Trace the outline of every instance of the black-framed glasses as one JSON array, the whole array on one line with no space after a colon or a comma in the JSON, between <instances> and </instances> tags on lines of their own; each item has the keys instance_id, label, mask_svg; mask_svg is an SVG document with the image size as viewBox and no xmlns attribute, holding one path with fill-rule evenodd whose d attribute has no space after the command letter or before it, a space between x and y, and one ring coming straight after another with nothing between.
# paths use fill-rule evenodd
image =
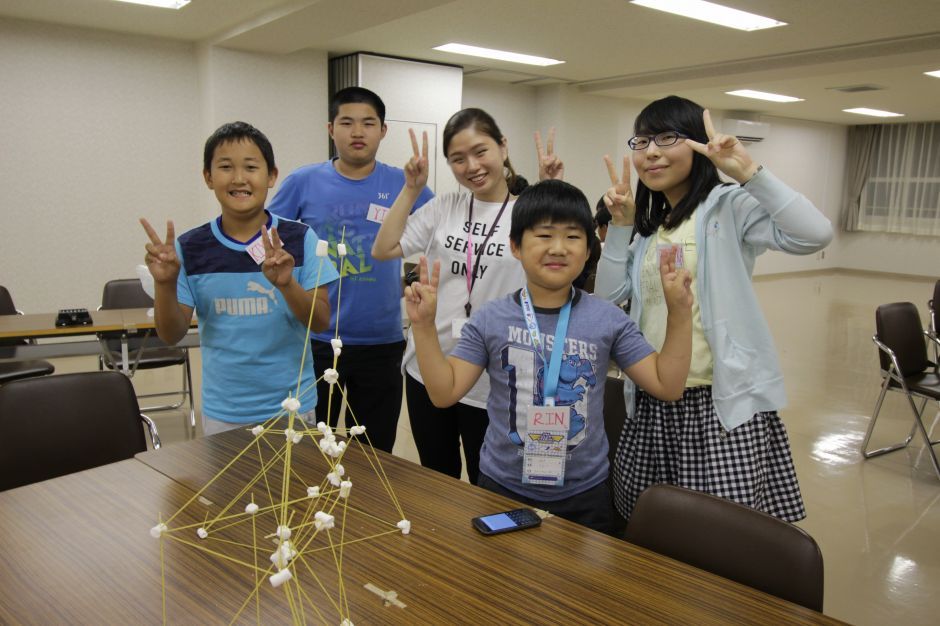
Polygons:
<instances>
[{"instance_id":1,"label":"black-framed glasses","mask_svg":"<svg viewBox=\"0 0 940 626\"><path fill-rule=\"evenodd\" d=\"M689 136L677 131L665 131L652 136L642 136L638 135L630 138L627 143L630 149L635 151L647 149L652 140L658 147L666 147L676 144L680 138L688 138Z\"/></svg>"}]
</instances>

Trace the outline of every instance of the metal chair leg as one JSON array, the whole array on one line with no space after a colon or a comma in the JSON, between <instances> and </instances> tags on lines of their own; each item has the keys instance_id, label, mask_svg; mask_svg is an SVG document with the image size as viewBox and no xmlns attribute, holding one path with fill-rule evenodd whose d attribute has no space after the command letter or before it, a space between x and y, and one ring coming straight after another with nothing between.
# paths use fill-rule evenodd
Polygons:
<instances>
[{"instance_id":1,"label":"metal chair leg","mask_svg":"<svg viewBox=\"0 0 940 626\"><path fill-rule=\"evenodd\" d=\"M918 411L913 399L909 394L908 397L909 403L915 415L915 427L919 427L925 441L925 446L930 456L936 474L940 479L940 462L932 446L939 442L931 442L928 432L922 421L922 414L927 402L926 397L919 411Z\"/></svg>"},{"instance_id":2,"label":"metal chair leg","mask_svg":"<svg viewBox=\"0 0 940 626\"><path fill-rule=\"evenodd\" d=\"M864 458L872 458L907 447L912 440L917 426L917 423L913 424L908 436L903 442L891 445L874 450L869 451L868 448L873 432L875 424L880 413L891 379L887 376L885 379L864 439L861 446L861 452ZM914 421L919 423L919 418Z\"/></svg>"}]
</instances>

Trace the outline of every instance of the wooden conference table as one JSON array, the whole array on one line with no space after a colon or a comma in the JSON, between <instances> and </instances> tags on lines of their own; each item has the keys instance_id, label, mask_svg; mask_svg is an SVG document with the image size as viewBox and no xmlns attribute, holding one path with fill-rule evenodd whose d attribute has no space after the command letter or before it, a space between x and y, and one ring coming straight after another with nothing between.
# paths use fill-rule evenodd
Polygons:
<instances>
[{"instance_id":1,"label":"wooden conference table","mask_svg":"<svg viewBox=\"0 0 940 626\"><path fill-rule=\"evenodd\" d=\"M484 538L469 526L471 517L512 507L512 501L381 452L377 455L412 528L408 536L396 532L345 546L341 563L348 614L354 624L530 624L765 623L836 624L837 620L551 516L538 528ZM255 584L235 565L208 557L174 541L157 541L147 533L157 520L171 515L253 438L247 431L233 431L140 454L131 460L0 493L0 553L4 582L0 587L0 623L160 623L163 618L161 591L161 542L166 572L166 617L168 623L231 623ZM351 444L342 462L354 485L351 497L376 517L397 519L367 461L366 452ZM245 456L172 523L198 525L241 491L251 471ZM291 618L283 588L275 589L261 578L262 602L240 613L235 623L288 623ZM306 441L293 448L293 470L321 476L325 465L316 446ZM311 554L311 568L320 572L326 590L310 589L311 597L338 590L334 559L324 550L322 560ZM321 614L306 611L306 622L340 624L337 606L324 599L316 602ZM406 608L388 605L363 586L369 583L385 591L394 590ZM345 539L368 530L369 520L344 524Z\"/></svg>"},{"instance_id":2,"label":"wooden conference table","mask_svg":"<svg viewBox=\"0 0 940 626\"><path fill-rule=\"evenodd\" d=\"M132 368L133 357L128 350L128 337L140 331L153 330L155 326L153 318L147 315L148 308L91 310L92 325L57 327L55 323L57 313L45 313L21 315L0 315L0 339L51 339L52 341L37 344L3 347L0 353L0 360L23 360L100 354L102 349L99 340L71 341L76 338L103 333L120 333L122 348L122 370L126 375ZM178 344L181 348L198 346L198 333L190 333ZM196 327L195 317L192 328Z\"/></svg>"}]
</instances>

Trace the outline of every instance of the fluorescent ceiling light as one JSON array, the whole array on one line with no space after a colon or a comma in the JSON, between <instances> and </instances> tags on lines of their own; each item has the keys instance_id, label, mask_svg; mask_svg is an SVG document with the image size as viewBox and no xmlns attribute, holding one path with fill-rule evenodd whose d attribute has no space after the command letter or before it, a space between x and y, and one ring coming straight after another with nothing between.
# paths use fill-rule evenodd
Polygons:
<instances>
[{"instance_id":1,"label":"fluorescent ceiling light","mask_svg":"<svg viewBox=\"0 0 940 626\"><path fill-rule=\"evenodd\" d=\"M564 61L541 57L517 53L479 47L455 43L449 43L432 49L436 50L458 54L488 58L518 63L541 66L546 66L564 63Z\"/></svg>"},{"instance_id":2,"label":"fluorescent ceiling light","mask_svg":"<svg viewBox=\"0 0 940 626\"><path fill-rule=\"evenodd\" d=\"M162 8L175 9L179 9L188 4L192 0L116 0L122 2L145 5Z\"/></svg>"},{"instance_id":3,"label":"fluorescent ceiling light","mask_svg":"<svg viewBox=\"0 0 940 626\"><path fill-rule=\"evenodd\" d=\"M630 0L633 4L728 27L746 31L752 31L786 25L787 23L702 0Z\"/></svg>"},{"instance_id":4,"label":"fluorescent ceiling light","mask_svg":"<svg viewBox=\"0 0 940 626\"><path fill-rule=\"evenodd\" d=\"M804 99L800 98L753 90L744 89L740 90L725 92L728 95L737 96L784 103L804 101Z\"/></svg>"},{"instance_id":5,"label":"fluorescent ceiling light","mask_svg":"<svg viewBox=\"0 0 940 626\"><path fill-rule=\"evenodd\" d=\"M932 71L924 72L926 75L938 78L940 78L940 70L934 70L936 71Z\"/></svg>"},{"instance_id":6,"label":"fluorescent ceiling light","mask_svg":"<svg viewBox=\"0 0 940 626\"><path fill-rule=\"evenodd\" d=\"M897 113L861 107L861 108L846 109L842 110L845 112L878 117L897 117L904 116L904 114Z\"/></svg>"}]
</instances>

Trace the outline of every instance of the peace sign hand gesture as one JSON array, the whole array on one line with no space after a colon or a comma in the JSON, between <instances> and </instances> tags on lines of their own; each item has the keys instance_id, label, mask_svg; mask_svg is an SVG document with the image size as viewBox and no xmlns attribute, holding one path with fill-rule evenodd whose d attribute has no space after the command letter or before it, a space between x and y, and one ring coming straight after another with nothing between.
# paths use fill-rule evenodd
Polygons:
<instances>
[{"instance_id":1,"label":"peace sign hand gesture","mask_svg":"<svg viewBox=\"0 0 940 626\"><path fill-rule=\"evenodd\" d=\"M145 247L147 252L145 256L145 262L156 284L175 284L178 278L180 267L180 262L175 250L175 230L173 222L168 220L165 241L161 241L155 230L146 219L140 217L140 222L151 241Z\"/></svg>"},{"instance_id":2,"label":"peace sign hand gesture","mask_svg":"<svg viewBox=\"0 0 940 626\"><path fill-rule=\"evenodd\" d=\"M620 226L631 226L634 222L636 207L632 190L630 184L630 159L627 155L623 157L623 164L622 175L619 179L609 155L605 155L604 158L612 186L608 189L603 198L605 204L610 212L613 223Z\"/></svg>"},{"instance_id":3,"label":"peace sign hand gesture","mask_svg":"<svg viewBox=\"0 0 940 626\"><path fill-rule=\"evenodd\" d=\"M539 180L555 179L559 180L563 180L564 176L564 165L562 161L554 152L555 129L553 126L549 131L547 145L544 149L540 132L536 131L534 135L537 153L539 172Z\"/></svg>"},{"instance_id":4,"label":"peace sign hand gesture","mask_svg":"<svg viewBox=\"0 0 940 626\"><path fill-rule=\"evenodd\" d=\"M741 142L734 136L716 132L710 117L710 112L706 109L703 114L703 119L708 139L708 144L702 144L689 138L684 141L695 151L705 156L714 163L719 170L739 183L744 185L756 172L758 167L753 161Z\"/></svg>"},{"instance_id":5,"label":"peace sign hand gesture","mask_svg":"<svg viewBox=\"0 0 940 626\"><path fill-rule=\"evenodd\" d=\"M413 130L409 129L409 134L413 150L413 156L404 167L405 179L405 186L410 189L422 190L425 187L428 179L429 172L428 149L428 138L426 130L422 132L422 146L420 154L416 136Z\"/></svg>"},{"instance_id":6,"label":"peace sign hand gesture","mask_svg":"<svg viewBox=\"0 0 940 626\"><path fill-rule=\"evenodd\" d=\"M264 244L265 258L262 264L262 272L271 284L279 288L288 286L293 278L292 272L295 265L295 261L292 255L284 249L283 244L279 237L276 226L269 231L263 224L261 235Z\"/></svg>"},{"instance_id":7,"label":"peace sign hand gesture","mask_svg":"<svg viewBox=\"0 0 940 626\"><path fill-rule=\"evenodd\" d=\"M437 299L437 291L440 274L440 260L435 260L433 267L433 272L429 274L427 257L422 256L419 261L419 280L404 289L404 297L408 316L413 326L434 326L435 322Z\"/></svg>"}]
</instances>

